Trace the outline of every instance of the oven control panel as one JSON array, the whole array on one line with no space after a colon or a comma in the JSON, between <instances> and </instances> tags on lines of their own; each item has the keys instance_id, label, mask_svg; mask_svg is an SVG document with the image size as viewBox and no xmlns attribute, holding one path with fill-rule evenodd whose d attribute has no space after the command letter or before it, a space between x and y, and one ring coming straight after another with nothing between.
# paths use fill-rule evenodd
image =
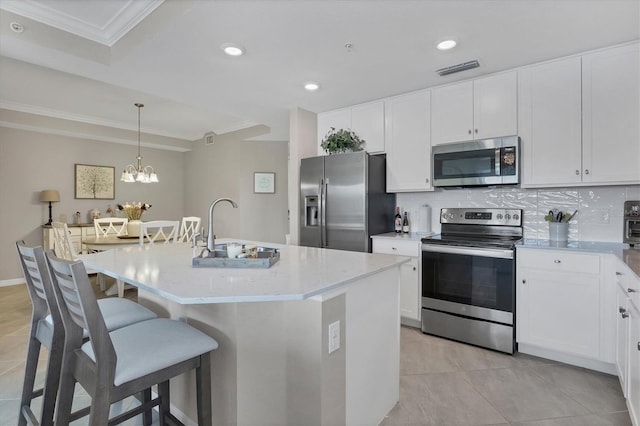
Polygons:
<instances>
[{"instance_id":1,"label":"oven control panel","mask_svg":"<svg viewBox=\"0 0 640 426\"><path fill-rule=\"evenodd\" d=\"M454 208L441 208L440 223L445 224L472 224L502 226L522 226L522 209L497 209L491 208L484 209Z\"/></svg>"}]
</instances>

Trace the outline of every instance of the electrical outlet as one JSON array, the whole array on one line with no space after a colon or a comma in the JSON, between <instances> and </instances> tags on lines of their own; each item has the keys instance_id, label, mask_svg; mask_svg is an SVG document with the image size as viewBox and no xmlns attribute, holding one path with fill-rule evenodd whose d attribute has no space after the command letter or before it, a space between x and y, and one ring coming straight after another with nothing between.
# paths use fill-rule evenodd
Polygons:
<instances>
[{"instance_id":1,"label":"electrical outlet","mask_svg":"<svg viewBox=\"0 0 640 426\"><path fill-rule=\"evenodd\" d=\"M328 352L329 354L336 351L340 348L340 321L337 321L330 324L328 330Z\"/></svg>"}]
</instances>

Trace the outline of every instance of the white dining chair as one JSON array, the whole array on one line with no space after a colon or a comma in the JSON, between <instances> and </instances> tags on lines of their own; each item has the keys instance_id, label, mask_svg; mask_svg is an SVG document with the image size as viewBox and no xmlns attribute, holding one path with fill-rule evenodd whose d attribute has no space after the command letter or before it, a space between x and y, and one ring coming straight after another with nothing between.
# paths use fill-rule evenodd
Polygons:
<instances>
[{"instance_id":1,"label":"white dining chair","mask_svg":"<svg viewBox=\"0 0 640 426\"><path fill-rule=\"evenodd\" d=\"M96 218L94 221L94 227L96 238L105 237L110 235L123 236L127 234L127 230L128 218ZM99 274L99 283L101 292L106 290L105 278L103 274ZM101 250L95 250L95 249L90 252L97 252Z\"/></svg>"},{"instance_id":2,"label":"white dining chair","mask_svg":"<svg viewBox=\"0 0 640 426\"><path fill-rule=\"evenodd\" d=\"M183 217L181 223L180 234L178 242L190 242L194 234L200 231L201 217L190 216L192 217Z\"/></svg>"},{"instance_id":3,"label":"white dining chair","mask_svg":"<svg viewBox=\"0 0 640 426\"><path fill-rule=\"evenodd\" d=\"M96 237L102 237L110 235L122 236L127 234L127 230L128 218L98 218L94 220L94 225L95 233Z\"/></svg>"},{"instance_id":4,"label":"white dining chair","mask_svg":"<svg viewBox=\"0 0 640 426\"><path fill-rule=\"evenodd\" d=\"M58 391L64 344L64 327L42 247L28 247L20 240L16 244L27 287L32 303L32 317L26 356L24 380L20 403L18 426L23 426L27 424L53 425L56 396ZM157 317L152 311L132 301L125 299L107 298L96 302L104 318L107 330L111 331L134 323L152 319ZM48 349L48 358L43 389L36 389L35 384L41 345ZM40 419L36 419L30 403L41 394ZM85 329L82 336L86 339L89 335Z\"/></svg>"},{"instance_id":5,"label":"white dining chair","mask_svg":"<svg viewBox=\"0 0 640 426\"><path fill-rule=\"evenodd\" d=\"M51 222L54 240L54 251L58 257L68 260L73 260L77 258L77 254L70 236L70 232L66 223L58 222Z\"/></svg>"},{"instance_id":6,"label":"white dining chair","mask_svg":"<svg viewBox=\"0 0 640 426\"><path fill-rule=\"evenodd\" d=\"M65 333L62 369L56 413L56 425L67 425L73 419L71 415L75 384L79 383L91 398L91 404L88 423L92 425L118 424L135 415L144 414L143 424L151 424L150 409L157 405L160 424L183 424L170 411L169 379L195 371L196 385L195 396L198 425L212 425L211 398L211 351L217 349L218 343L212 338L183 322L166 318L156 318L108 332L103 316L97 308L95 295L88 284L88 277L82 261L69 262L55 257L50 250L46 254L56 296L63 301L59 304ZM109 415L111 404L133 395L140 395L141 405L110 419ZM90 339L85 343L80 339L84 328L88 329ZM151 399L151 387L157 384L158 397Z\"/></svg>"},{"instance_id":7,"label":"white dining chair","mask_svg":"<svg viewBox=\"0 0 640 426\"><path fill-rule=\"evenodd\" d=\"M143 222L140 226L140 232L139 243L142 247L145 243L153 244L156 242L162 242L165 244L173 243L177 242L180 223L179 221L158 220L156 221Z\"/></svg>"}]
</instances>

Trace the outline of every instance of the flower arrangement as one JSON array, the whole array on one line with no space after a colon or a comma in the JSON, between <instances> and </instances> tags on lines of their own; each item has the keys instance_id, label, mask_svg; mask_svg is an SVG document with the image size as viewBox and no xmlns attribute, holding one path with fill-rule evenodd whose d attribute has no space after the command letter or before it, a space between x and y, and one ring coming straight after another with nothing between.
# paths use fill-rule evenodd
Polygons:
<instances>
[{"instance_id":1,"label":"flower arrangement","mask_svg":"<svg viewBox=\"0 0 640 426\"><path fill-rule=\"evenodd\" d=\"M357 151L363 150L361 146L365 141L360 138L356 133L349 129L348 130L342 129L337 130L333 127L331 127L329 132L325 136L320 146L329 154Z\"/></svg>"},{"instance_id":2,"label":"flower arrangement","mask_svg":"<svg viewBox=\"0 0 640 426\"><path fill-rule=\"evenodd\" d=\"M126 202L123 204L118 204L117 207L130 221L135 220L139 220L144 212L152 207L151 205L147 203L134 202L130 203Z\"/></svg>"}]
</instances>

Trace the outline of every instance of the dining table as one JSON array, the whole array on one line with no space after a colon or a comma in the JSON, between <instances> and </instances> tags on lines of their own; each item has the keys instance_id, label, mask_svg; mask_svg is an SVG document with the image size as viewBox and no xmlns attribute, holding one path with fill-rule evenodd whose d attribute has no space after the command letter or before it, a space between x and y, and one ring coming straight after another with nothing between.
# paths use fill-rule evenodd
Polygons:
<instances>
[{"instance_id":1,"label":"dining table","mask_svg":"<svg viewBox=\"0 0 640 426\"><path fill-rule=\"evenodd\" d=\"M214 425L251 424L305 425L318 424L379 424L399 400L399 352L400 338L399 287L401 271L410 258L403 256L345 251L231 239L217 239L216 243L238 242L243 245L278 251L279 261L265 268L206 267L193 259L207 256L206 248L188 243L131 245L80 256L86 267L138 288L138 302L162 316L184 321L216 339L220 346L212 355L212 406ZM191 424L196 417L195 406L191 393L194 377L182 376L171 380L172 410L181 421Z\"/></svg>"},{"instance_id":2,"label":"dining table","mask_svg":"<svg viewBox=\"0 0 640 426\"><path fill-rule=\"evenodd\" d=\"M82 240L82 244L86 247L89 252L109 250L109 249L126 247L139 245L139 236L120 236L113 234L115 235L98 236L86 238Z\"/></svg>"},{"instance_id":3,"label":"dining table","mask_svg":"<svg viewBox=\"0 0 640 426\"><path fill-rule=\"evenodd\" d=\"M132 236L111 234L109 235L90 237L82 240L82 243L86 248L89 253L98 252L118 248L139 246L140 242L139 236ZM119 298L124 296L124 290L133 288L129 285L125 285L121 280L116 280L116 282L104 291L107 296L113 296L117 294ZM144 243L148 243L148 239L144 239Z\"/></svg>"}]
</instances>

